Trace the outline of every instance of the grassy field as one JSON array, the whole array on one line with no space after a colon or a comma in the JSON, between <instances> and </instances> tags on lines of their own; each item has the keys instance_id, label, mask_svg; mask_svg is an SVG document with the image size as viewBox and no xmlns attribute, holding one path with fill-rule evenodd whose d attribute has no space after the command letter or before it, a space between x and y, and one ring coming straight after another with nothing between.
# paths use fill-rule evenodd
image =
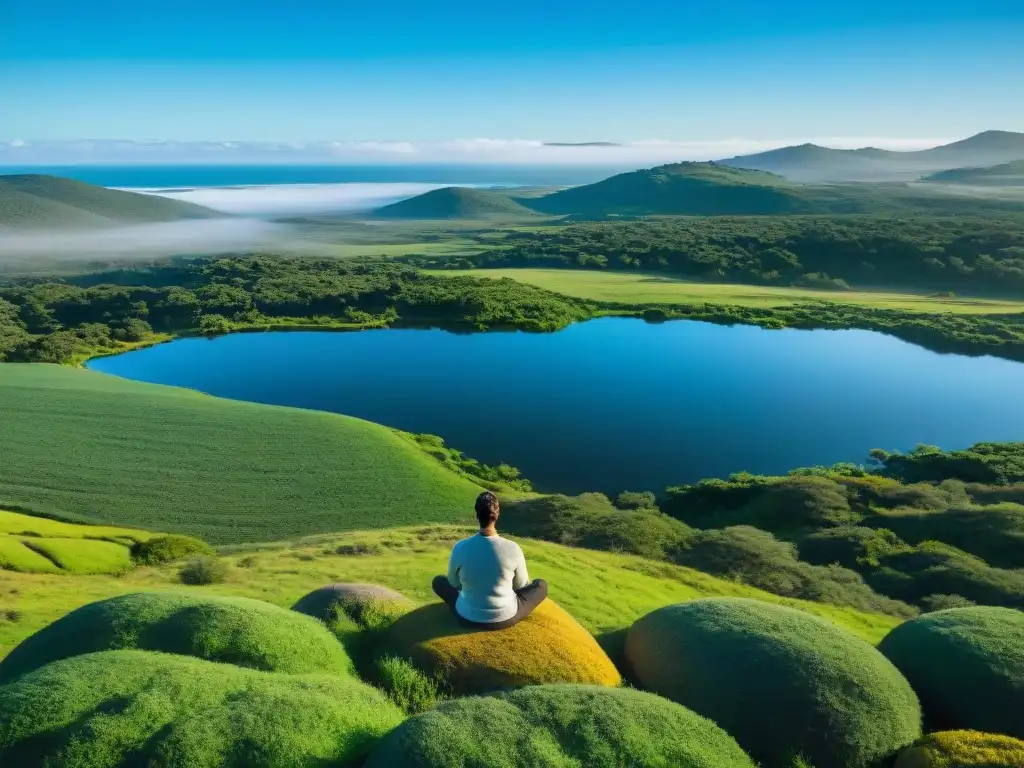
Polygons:
<instances>
[{"instance_id":1,"label":"grassy field","mask_svg":"<svg viewBox=\"0 0 1024 768\"><path fill-rule=\"evenodd\" d=\"M452 543L470 530L445 524L309 537L291 543L241 546L223 550L223 557L231 566L225 583L202 587L182 587L176 575L180 566L139 567L119 577L18 573L0 570L0 658L27 636L73 609L92 601L141 590L187 589L191 592L252 597L288 607L307 592L331 582L370 582L397 589L420 604L435 600L430 587L431 577L444 571ZM780 598L743 585L684 568L633 556L573 548L539 541L521 540L533 575L549 581L551 597L612 648L621 638L615 634L655 607L705 596L745 596L795 606L828 619L875 643L900 620L839 607Z\"/></svg>"},{"instance_id":2,"label":"grassy field","mask_svg":"<svg viewBox=\"0 0 1024 768\"><path fill-rule=\"evenodd\" d=\"M654 274L554 269L506 268L470 270L435 270L431 274L485 277L495 279L507 277L561 294L590 300L631 303L692 304L703 303L757 307L780 307L808 301L822 301L884 309L899 309L926 313L995 314L1024 312L1024 301L965 298L939 298L903 293L856 291L828 291L781 287L693 282L669 276Z\"/></svg>"},{"instance_id":3,"label":"grassy field","mask_svg":"<svg viewBox=\"0 0 1024 768\"><path fill-rule=\"evenodd\" d=\"M344 416L218 399L187 390L133 382L80 369L52 365L0 365L0 506L56 515L67 519L193 534L217 544L285 539L316 533L408 524L465 520L480 488L425 454L412 440L382 426Z\"/></svg>"},{"instance_id":4,"label":"grassy field","mask_svg":"<svg viewBox=\"0 0 1024 768\"><path fill-rule=\"evenodd\" d=\"M144 530L73 524L0 510L0 569L28 572L55 573L95 573L118 574L132 567L130 549L133 544L151 538L154 534Z\"/></svg>"}]
</instances>

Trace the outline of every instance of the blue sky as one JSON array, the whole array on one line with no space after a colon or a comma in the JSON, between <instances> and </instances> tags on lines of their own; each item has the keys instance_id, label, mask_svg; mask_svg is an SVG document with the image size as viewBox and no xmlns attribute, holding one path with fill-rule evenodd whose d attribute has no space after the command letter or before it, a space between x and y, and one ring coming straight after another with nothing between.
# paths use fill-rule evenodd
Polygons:
<instances>
[{"instance_id":1,"label":"blue sky","mask_svg":"<svg viewBox=\"0 0 1024 768\"><path fill-rule=\"evenodd\" d=\"M863 0L852 5L807 2L636 0L630 2L529 0L513 3L391 1L362 5L336 0L144 3L109 0L52 0L46 3L11 3L4 9L0 69L0 142L102 138L196 141L329 141L434 142L477 138L564 141L659 139L704 142L732 139L791 140L825 137L865 137L909 141L960 137L989 128L1024 131L1024 4L1015 1Z\"/></svg>"}]
</instances>

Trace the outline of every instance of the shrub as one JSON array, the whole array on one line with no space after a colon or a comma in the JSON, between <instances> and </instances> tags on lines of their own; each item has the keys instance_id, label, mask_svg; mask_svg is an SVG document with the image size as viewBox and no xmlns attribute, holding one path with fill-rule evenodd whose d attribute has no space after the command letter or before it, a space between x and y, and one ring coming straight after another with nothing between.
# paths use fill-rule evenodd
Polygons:
<instances>
[{"instance_id":1,"label":"shrub","mask_svg":"<svg viewBox=\"0 0 1024 768\"><path fill-rule=\"evenodd\" d=\"M921 605L926 612L933 612L953 608L971 607L976 604L970 600L959 595L941 594L933 594L922 598Z\"/></svg>"},{"instance_id":2,"label":"shrub","mask_svg":"<svg viewBox=\"0 0 1024 768\"><path fill-rule=\"evenodd\" d=\"M542 765L551 768L609 768L627 765L636 768L753 768L753 763L728 734L715 724L672 702L640 691L576 685L542 685L490 696L452 700L406 722L379 742L365 768L404 766L411 768L447 768L451 766L487 766L491 768L531 768Z\"/></svg>"},{"instance_id":3,"label":"shrub","mask_svg":"<svg viewBox=\"0 0 1024 768\"><path fill-rule=\"evenodd\" d=\"M444 603L435 603L422 607L399 618L384 634L381 645L383 652L406 659L431 678L440 674L455 696L553 682L587 683L614 686L622 682L618 671L594 638L567 613L548 598L528 618L507 629L495 631L482 630L459 621Z\"/></svg>"},{"instance_id":4,"label":"shrub","mask_svg":"<svg viewBox=\"0 0 1024 768\"><path fill-rule=\"evenodd\" d=\"M636 492L624 491L617 496L614 503L617 508L625 510L652 508L656 507L656 497L654 493L649 491L641 492Z\"/></svg>"},{"instance_id":5,"label":"shrub","mask_svg":"<svg viewBox=\"0 0 1024 768\"><path fill-rule=\"evenodd\" d=\"M595 493L589 493L574 497L555 495L514 502L504 506L501 525L510 533L595 549L621 551L655 559L667 559L672 551L688 542L694 533L688 526L654 509L621 510L616 508L605 495Z\"/></svg>"},{"instance_id":6,"label":"shrub","mask_svg":"<svg viewBox=\"0 0 1024 768\"><path fill-rule=\"evenodd\" d=\"M182 583L188 585L206 585L220 583L226 579L228 571L228 564L216 557L206 556L201 556L191 560L183 566L179 572L179 577Z\"/></svg>"},{"instance_id":7,"label":"shrub","mask_svg":"<svg viewBox=\"0 0 1024 768\"><path fill-rule=\"evenodd\" d=\"M0 683L57 660L105 650L136 649L179 654L264 670L293 673L326 672L342 675L351 672L351 662L339 643L325 627L314 619L261 601L243 598L205 597L171 593L135 593L88 604L70 613L26 639L0 663Z\"/></svg>"},{"instance_id":8,"label":"shrub","mask_svg":"<svg viewBox=\"0 0 1024 768\"><path fill-rule=\"evenodd\" d=\"M442 698L443 683L438 676L429 677L406 660L388 654L376 660L374 675L375 681L402 710L410 714L418 714L434 707Z\"/></svg>"},{"instance_id":9,"label":"shrub","mask_svg":"<svg viewBox=\"0 0 1024 768\"><path fill-rule=\"evenodd\" d=\"M823 529L802 538L799 542L799 554L802 559L812 564L819 565L837 564L843 567L853 569L878 565L880 556L905 550L909 547L890 530L884 528L880 529L858 526L843 526Z\"/></svg>"},{"instance_id":10,"label":"shrub","mask_svg":"<svg viewBox=\"0 0 1024 768\"><path fill-rule=\"evenodd\" d=\"M359 766L379 738L402 721L402 713L379 692L357 680L326 675L290 675L262 672L180 656L122 649L57 661L0 688L0 764L14 766L62 765L83 768L136 765L188 766L192 768L268 768L280 766Z\"/></svg>"},{"instance_id":11,"label":"shrub","mask_svg":"<svg viewBox=\"0 0 1024 768\"><path fill-rule=\"evenodd\" d=\"M879 648L902 671L919 695L927 718L934 727L945 729L970 729L1024 738L1024 631L1024 613L1013 609L994 607L969 607L950 609L926 614L898 626L885 637Z\"/></svg>"},{"instance_id":12,"label":"shrub","mask_svg":"<svg viewBox=\"0 0 1024 768\"><path fill-rule=\"evenodd\" d=\"M1024 741L1007 736L960 730L940 732L927 735L901 753L895 764L896 768L1024 768Z\"/></svg>"},{"instance_id":13,"label":"shrub","mask_svg":"<svg viewBox=\"0 0 1024 768\"><path fill-rule=\"evenodd\" d=\"M165 535L155 537L135 544L132 549L132 557L138 563L144 565L156 565L182 559L191 555L213 555L213 549L200 539L178 535Z\"/></svg>"},{"instance_id":14,"label":"shrub","mask_svg":"<svg viewBox=\"0 0 1024 768\"><path fill-rule=\"evenodd\" d=\"M641 686L665 696L720 724L755 759L769 766L790 765L798 755L812 765L854 768L872 765L914 741L920 734L920 707L911 686L887 660L870 645L827 622L797 610L749 599L719 598L698 600L658 609L634 623L626 642L626 659Z\"/></svg>"}]
</instances>

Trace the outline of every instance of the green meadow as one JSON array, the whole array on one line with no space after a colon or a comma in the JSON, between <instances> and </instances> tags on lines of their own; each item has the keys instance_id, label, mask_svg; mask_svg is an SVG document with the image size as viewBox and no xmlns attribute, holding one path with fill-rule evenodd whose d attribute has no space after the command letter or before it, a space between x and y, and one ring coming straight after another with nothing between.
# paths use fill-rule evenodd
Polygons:
<instances>
[{"instance_id":1,"label":"green meadow","mask_svg":"<svg viewBox=\"0 0 1024 768\"><path fill-rule=\"evenodd\" d=\"M480 487L444 467L408 437L382 426L344 416L218 399L189 390L138 383L79 369L47 365L0 365L0 417L5 437L0 443L0 506L88 522L198 535L215 544L278 540L310 534L390 525L461 521ZM55 559L67 557L53 549Z\"/></svg>"},{"instance_id":2,"label":"green meadow","mask_svg":"<svg viewBox=\"0 0 1024 768\"><path fill-rule=\"evenodd\" d=\"M470 532L468 528L450 525L431 525L323 535L286 542L221 548L221 557L230 566L224 583L188 588L190 594L209 594L255 598L286 607L311 590L332 582L376 583L398 590L419 604L436 601L429 585L433 576L444 571L452 543ZM900 622L898 618L830 605L781 598L730 580L716 578L692 569L649 560L636 556L576 548L524 538L521 542L532 572L548 580L553 598L596 636L613 646L622 641L615 635L644 614L658 607L705 596L753 597L799 608L829 620L874 643ZM165 565L137 567L119 576L13 572L0 569L0 648L0 658L26 637L78 607L97 600L143 590L183 589L178 576L180 562ZM90 526L78 526L88 535Z\"/></svg>"},{"instance_id":3,"label":"green meadow","mask_svg":"<svg viewBox=\"0 0 1024 768\"><path fill-rule=\"evenodd\" d=\"M431 270L432 274L442 275L484 277L494 279L509 278L550 291L587 300L636 304L718 304L735 306L775 308L810 301L929 313L979 314L1003 314L1024 312L1024 301L960 297L951 298L883 291L830 291L787 287L697 282L660 274L566 269L520 268L499 268L464 270Z\"/></svg>"}]
</instances>

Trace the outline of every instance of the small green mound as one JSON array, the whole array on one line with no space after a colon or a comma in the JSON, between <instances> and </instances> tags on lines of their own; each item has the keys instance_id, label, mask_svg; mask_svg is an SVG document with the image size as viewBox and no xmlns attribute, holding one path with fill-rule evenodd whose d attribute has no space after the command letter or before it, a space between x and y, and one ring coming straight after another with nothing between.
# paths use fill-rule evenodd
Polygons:
<instances>
[{"instance_id":1,"label":"small green mound","mask_svg":"<svg viewBox=\"0 0 1024 768\"><path fill-rule=\"evenodd\" d=\"M213 554L213 549L203 541L192 537L177 535L165 535L155 537L138 543L132 547L132 557L137 563L145 565L156 565L182 559L194 555L208 555Z\"/></svg>"},{"instance_id":2,"label":"small green mound","mask_svg":"<svg viewBox=\"0 0 1024 768\"><path fill-rule=\"evenodd\" d=\"M481 630L458 621L446 605L441 603L430 604L402 616L383 634L382 647L385 652L409 660L427 675L440 677L456 696L545 683L577 683L616 686L622 682L618 671L594 638L567 613L548 598L529 617L510 628L496 631Z\"/></svg>"},{"instance_id":3,"label":"small green mound","mask_svg":"<svg viewBox=\"0 0 1024 768\"><path fill-rule=\"evenodd\" d=\"M200 597L177 593L135 593L85 605L27 638L0 663L0 682L5 682L57 660L106 650L135 649L180 654L262 670L297 674L317 672L345 675L351 674L352 663L342 647L327 629L316 620L261 601L244 598Z\"/></svg>"},{"instance_id":4,"label":"small green mound","mask_svg":"<svg viewBox=\"0 0 1024 768\"><path fill-rule=\"evenodd\" d=\"M74 766L78 768L107 768L127 765L250 768L288 766L329 766L336 768L360 765L378 739L402 721L404 715L380 693L355 679L321 675L289 675L262 672L180 656L138 651L108 651L54 662L0 688L0 766Z\"/></svg>"},{"instance_id":5,"label":"small green mound","mask_svg":"<svg viewBox=\"0 0 1024 768\"><path fill-rule=\"evenodd\" d=\"M1008 736L961 730L929 734L901 753L895 764L895 768L1024 768L1024 742Z\"/></svg>"},{"instance_id":6,"label":"small green mound","mask_svg":"<svg viewBox=\"0 0 1024 768\"><path fill-rule=\"evenodd\" d=\"M391 603L397 608L412 608L413 603L399 592L379 585L355 583L339 583L324 586L305 595L292 606L292 610L308 615L326 622L335 617L339 609L355 621L359 621L362 613L369 605L381 603Z\"/></svg>"},{"instance_id":7,"label":"small green mound","mask_svg":"<svg viewBox=\"0 0 1024 768\"><path fill-rule=\"evenodd\" d=\"M905 675L920 697L926 717L938 729L968 729L1024 737L1024 613L1014 609L994 607L967 607L949 609L923 615L896 627L878 647Z\"/></svg>"},{"instance_id":8,"label":"small green mound","mask_svg":"<svg viewBox=\"0 0 1024 768\"><path fill-rule=\"evenodd\" d=\"M544 685L488 696L453 700L407 721L378 743L365 768L468 768L478 766L493 768L598 768L628 766L634 768L753 768L753 763L730 736L712 722L668 700L640 691L577 685Z\"/></svg>"},{"instance_id":9,"label":"small green mound","mask_svg":"<svg viewBox=\"0 0 1024 768\"><path fill-rule=\"evenodd\" d=\"M912 688L893 665L872 646L831 624L797 610L749 599L711 598L673 605L651 612L633 624L626 641L626 659L641 686L665 696L718 723L765 767L789 766L798 755L812 765L860 768L883 760L914 741L921 733L920 707Z\"/></svg>"}]
</instances>

